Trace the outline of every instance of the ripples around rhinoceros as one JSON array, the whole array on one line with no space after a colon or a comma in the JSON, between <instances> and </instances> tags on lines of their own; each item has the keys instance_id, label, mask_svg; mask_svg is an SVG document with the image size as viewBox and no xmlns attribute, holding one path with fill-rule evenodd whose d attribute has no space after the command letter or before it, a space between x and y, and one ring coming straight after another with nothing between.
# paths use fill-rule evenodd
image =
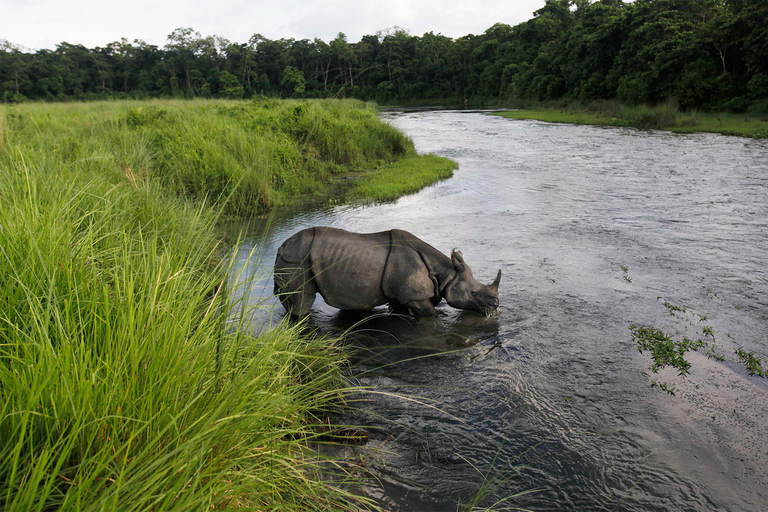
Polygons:
<instances>
[{"instance_id":1,"label":"ripples around rhinoceros","mask_svg":"<svg viewBox=\"0 0 768 512\"><path fill-rule=\"evenodd\" d=\"M737 364L713 361L700 354L690 354L691 375L683 380L674 372L651 374L648 356L639 354L630 337L629 324L651 325L680 336L698 337L703 327L711 327L724 354L740 347L768 358L768 285L764 263L768 248L768 143L713 135L684 135L508 120L476 112L438 111L409 112L393 111L381 115L413 138L419 150L451 157L461 164L453 178L393 203L373 206L315 206L274 218L268 231L243 242L243 250L257 245L264 256L248 270L264 273L263 289L252 290L251 302L262 296L271 305L269 273L277 246L292 233L311 225L328 225L366 233L393 228L406 229L446 253L458 247L480 281L490 282L501 267L500 316L490 319L440 306L438 319L422 320L340 313L317 300L312 316L313 325L327 332L356 331L349 341L356 354L350 378L372 390L358 402L358 412L345 420L369 426L371 441L339 453L364 466L370 478L365 490L392 510L456 510L462 506L556 510L696 511L700 510L767 510L768 387ZM675 387L675 397L651 386L652 380Z\"/></svg>"}]
</instances>

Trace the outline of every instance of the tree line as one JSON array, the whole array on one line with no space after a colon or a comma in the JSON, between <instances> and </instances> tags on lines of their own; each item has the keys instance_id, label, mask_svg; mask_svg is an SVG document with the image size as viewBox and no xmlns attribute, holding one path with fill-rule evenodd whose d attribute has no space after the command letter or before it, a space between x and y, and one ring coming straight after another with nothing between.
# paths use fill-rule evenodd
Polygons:
<instances>
[{"instance_id":1,"label":"tree line","mask_svg":"<svg viewBox=\"0 0 768 512\"><path fill-rule=\"evenodd\" d=\"M470 34L456 39L429 32L417 37L396 26L350 43L342 32L328 44L320 39L268 39L258 34L241 44L216 36L203 37L191 28L175 29L164 47L125 39L92 49L64 42L52 50L27 51L7 41L0 41L0 95L3 101L168 97L248 98L257 95L285 97L349 97L386 102L430 101L455 102L570 100L584 102L615 99L629 104L653 104L674 98L682 108L768 111L768 3L764 0L634 0L548 0L529 20L514 26L498 23L479 35Z\"/></svg>"}]
</instances>

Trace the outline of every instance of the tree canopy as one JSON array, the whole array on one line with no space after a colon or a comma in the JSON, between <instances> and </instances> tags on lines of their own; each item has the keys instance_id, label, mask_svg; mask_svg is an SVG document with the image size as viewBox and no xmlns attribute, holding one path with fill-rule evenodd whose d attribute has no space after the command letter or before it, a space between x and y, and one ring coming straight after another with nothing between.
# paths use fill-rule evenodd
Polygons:
<instances>
[{"instance_id":1,"label":"tree canopy","mask_svg":"<svg viewBox=\"0 0 768 512\"><path fill-rule=\"evenodd\" d=\"M615 0L548 0L529 20L513 27L499 22L480 35L471 34L454 39L430 31L418 37L397 26L350 43L342 32L328 44L320 39L268 39L256 33L245 43L231 42L218 36L204 36L190 28L179 28L169 35L163 48L139 40L114 42L94 49L63 42L53 50L28 51L0 39L0 97L2 101L91 99L119 97L203 97L246 98L258 95L285 97L350 97L388 102L426 101L549 100L566 99L584 101L615 99L627 103L657 103L674 97L683 108L715 108L735 111L768 110L768 3L761 0Z\"/></svg>"}]
</instances>

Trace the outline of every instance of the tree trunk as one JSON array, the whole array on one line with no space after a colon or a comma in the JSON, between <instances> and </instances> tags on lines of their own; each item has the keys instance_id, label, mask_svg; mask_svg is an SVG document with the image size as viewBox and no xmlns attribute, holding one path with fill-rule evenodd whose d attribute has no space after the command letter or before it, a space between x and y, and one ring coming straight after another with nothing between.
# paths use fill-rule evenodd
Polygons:
<instances>
[{"instance_id":1,"label":"tree trunk","mask_svg":"<svg viewBox=\"0 0 768 512\"><path fill-rule=\"evenodd\" d=\"M721 49L717 43L713 43L721 59L723 69L723 73L727 72L726 66L726 62L725 55L726 57L727 46L722 49Z\"/></svg>"}]
</instances>

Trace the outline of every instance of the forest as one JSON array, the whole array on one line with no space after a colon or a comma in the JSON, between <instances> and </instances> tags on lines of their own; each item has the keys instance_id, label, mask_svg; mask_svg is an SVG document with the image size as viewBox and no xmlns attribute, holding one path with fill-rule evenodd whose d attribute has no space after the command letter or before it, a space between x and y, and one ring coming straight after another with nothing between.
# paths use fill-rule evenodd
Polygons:
<instances>
[{"instance_id":1,"label":"forest","mask_svg":"<svg viewBox=\"0 0 768 512\"><path fill-rule=\"evenodd\" d=\"M244 44L215 36L204 36L190 27L173 30L163 48L138 40L120 40L95 49L63 42L53 50L28 51L9 41L0 40L0 96L3 102L79 100L121 98L250 98L256 96L303 98L349 97L386 103L518 104L565 101L585 103L602 100L652 105L673 99L684 110L696 109L765 114L768 110L768 2L761 0L548 0L529 20L514 26L498 22L481 34L471 34L455 39L431 32L416 36L397 26L349 42L343 32L328 43L318 39L268 39L256 33Z\"/></svg>"}]
</instances>

